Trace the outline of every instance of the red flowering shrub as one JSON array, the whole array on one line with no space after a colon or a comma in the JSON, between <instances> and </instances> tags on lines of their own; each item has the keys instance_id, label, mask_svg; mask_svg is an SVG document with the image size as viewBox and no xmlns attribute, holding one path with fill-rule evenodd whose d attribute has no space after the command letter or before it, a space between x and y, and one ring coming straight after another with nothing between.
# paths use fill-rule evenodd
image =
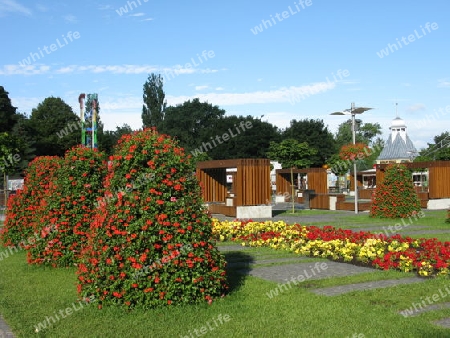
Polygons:
<instances>
[{"instance_id":1,"label":"red flowering shrub","mask_svg":"<svg viewBox=\"0 0 450 338\"><path fill-rule=\"evenodd\" d=\"M35 240L34 235L39 227L39 219L45 213L46 201L47 197L53 193L54 187L55 172L60 167L61 159L55 156L44 156L37 157L29 163L24 180L23 190L20 190L9 198L4 227L0 232L0 238L5 246L19 246L23 247L28 243Z\"/></svg>"},{"instance_id":2,"label":"red flowering shrub","mask_svg":"<svg viewBox=\"0 0 450 338\"><path fill-rule=\"evenodd\" d=\"M39 220L40 225L38 229L40 236L39 240L27 246L28 254L28 262L32 264L50 264L54 266L69 266L76 263L86 242L86 232L89 228L97 202L98 197L103 195L103 181L106 174L106 163L104 154L94 149L78 146L67 151L60 167L56 172L56 187L52 194L46 197L45 214L42 214Z\"/></svg>"},{"instance_id":3,"label":"red flowering shrub","mask_svg":"<svg viewBox=\"0 0 450 338\"><path fill-rule=\"evenodd\" d=\"M370 149L366 144L362 143L357 143L355 144L349 144L342 146L339 153L339 157L343 160L352 160L362 159L366 157L370 154Z\"/></svg>"},{"instance_id":4,"label":"red flowering shrub","mask_svg":"<svg viewBox=\"0 0 450 338\"><path fill-rule=\"evenodd\" d=\"M416 192L414 189L411 173L404 165L397 165L393 164L388 166L385 171L385 175L381 184L377 184L377 186L372 197L372 208L371 206L370 216L374 217L389 218L404 218L418 213L421 209L420 202Z\"/></svg>"},{"instance_id":5,"label":"red flowering shrub","mask_svg":"<svg viewBox=\"0 0 450 338\"><path fill-rule=\"evenodd\" d=\"M153 128L123 136L116 147L105 183L106 191L91 226L92 232L82 260L78 266L78 291L82 298L94 297L100 306L113 304L133 307L137 306L148 308L165 305L186 303L211 302L214 298L222 296L226 288L225 262L223 257L214 245L212 237L212 221L205 211L202 203L200 187L194 175L195 166L174 141L164 135L160 135Z\"/></svg>"}]
</instances>

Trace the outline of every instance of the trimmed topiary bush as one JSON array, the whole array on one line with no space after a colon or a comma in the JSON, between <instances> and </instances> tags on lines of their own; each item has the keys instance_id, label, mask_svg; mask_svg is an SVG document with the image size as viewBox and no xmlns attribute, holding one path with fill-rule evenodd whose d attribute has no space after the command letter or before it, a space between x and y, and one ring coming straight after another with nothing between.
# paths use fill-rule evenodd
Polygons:
<instances>
[{"instance_id":1,"label":"trimmed topiary bush","mask_svg":"<svg viewBox=\"0 0 450 338\"><path fill-rule=\"evenodd\" d=\"M39 235L37 232L40 228L39 219L45 212L47 197L52 195L55 187L54 183L55 173L60 166L61 162L61 158L54 156L43 156L37 157L29 163L24 180L23 190L18 190L17 193L9 198L4 227L0 232L0 238L5 246L16 246L24 247L28 244L34 242Z\"/></svg>"},{"instance_id":2,"label":"trimmed topiary bush","mask_svg":"<svg viewBox=\"0 0 450 338\"><path fill-rule=\"evenodd\" d=\"M195 166L176 142L164 135L160 135L152 128L121 137L110 162L109 171L105 182L106 192L92 223L89 244L85 249L82 261L78 266L78 291L83 299L95 297L100 308L105 305L151 308L159 306L187 303L212 302L214 298L221 297L226 289L225 260L214 245L212 237L212 220L206 212L202 202L200 186L195 176Z\"/></svg>"},{"instance_id":3,"label":"trimmed topiary bush","mask_svg":"<svg viewBox=\"0 0 450 338\"><path fill-rule=\"evenodd\" d=\"M103 181L107 171L105 155L99 151L81 146L77 146L67 151L60 167L56 172L55 189L51 195L46 196L46 203L45 212L40 215L38 231L41 235L39 240L27 246L28 254L28 263L33 264L48 264L54 266L70 266L77 262L81 254L82 247L87 241L86 232L89 228L93 217L93 213L98 203L97 199L103 195Z\"/></svg>"},{"instance_id":4,"label":"trimmed topiary bush","mask_svg":"<svg viewBox=\"0 0 450 338\"><path fill-rule=\"evenodd\" d=\"M416 214L421 211L420 201L413 185L411 171L406 168L406 166L394 164L386 167L384 179L376 188L372 197L372 206L370 216L374 217L389 218L405 218Z\"/></svg>"}]
</instances>

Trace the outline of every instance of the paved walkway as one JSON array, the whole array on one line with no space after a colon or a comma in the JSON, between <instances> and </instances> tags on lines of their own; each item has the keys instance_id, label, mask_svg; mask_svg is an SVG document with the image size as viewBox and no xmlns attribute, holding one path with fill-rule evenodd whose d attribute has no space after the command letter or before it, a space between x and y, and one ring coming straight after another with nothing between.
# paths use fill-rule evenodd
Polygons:
<instances>
[{"instance_id":1,"label":"paved walkway","mask_svg":"<svg viewBox=\"0 0 450 338\"><path fill-rule=\"evenodd\" d=\"M0 316L0 338L13 338L15 337L12 332L12 330L11 330L3 319L4 318Z\"/></svg>"},{"instance_id":2,"label":"paved walkway","mask_svg":"<svg viewBox=\"0 0 450 338\"><path fill-rule=\"evenodd\" d=\"M335 296L351 292L358 291L363 291L373 289L383 288L395 286L400 285L416 283L424 282L427 279L416 277L412 277L410 278L406 278L390 280L384 280L369 282L352 284L346 285L342 285L333 287L316 289L312 290L312 292L319 295L330 296Z\"/></svg>"}]
</instances>

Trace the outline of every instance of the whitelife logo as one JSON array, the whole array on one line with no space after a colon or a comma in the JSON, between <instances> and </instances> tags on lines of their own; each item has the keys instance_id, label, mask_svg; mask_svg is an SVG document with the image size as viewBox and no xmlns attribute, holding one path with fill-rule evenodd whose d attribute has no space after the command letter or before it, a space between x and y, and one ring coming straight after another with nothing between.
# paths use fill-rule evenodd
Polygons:
<instances>
[{"instance_id":1,"label":"whitelife logo","mask_svg":"<svg viewBox=\"0 0 450 338\"><path fill-rule=\"evenodd\" d=\"M403 36L400 40L396 38L397 43L392 44L388 44L386 48L381 50L377 53L378 57L382 58L389 55L391 53L393 53L403 47L403 45L406 46L415 41L427 35L427 30L430 34L432 30L436 30L439 28L436 22L431 23L427 22L424 29L421 24L420 28L423 35L422 35L416 30L414 30L414 34L409 34L407 38Z\"/></svg>"},{"instance_id":2,"label":"whitelife logo","mask_svg":"<svg viewBox=\"0 0 450 338\"><path fill-rule=\"evenodd\" d=\"M58 38L56 39L56 43L53 43L49 46L45 45L42 49L38 47L38 52L35 53L31 52L27 58L18 63L22 67L31 65L31 63L40 60L46 56L44 55L48 55L57 50L66 46L71 42L80 38L80 33L77 31L74 32L70 31L66 35L62 34L62 41ZM45 52L47 54L44 54L44 50Z\"/></svg>"}]
</instances>

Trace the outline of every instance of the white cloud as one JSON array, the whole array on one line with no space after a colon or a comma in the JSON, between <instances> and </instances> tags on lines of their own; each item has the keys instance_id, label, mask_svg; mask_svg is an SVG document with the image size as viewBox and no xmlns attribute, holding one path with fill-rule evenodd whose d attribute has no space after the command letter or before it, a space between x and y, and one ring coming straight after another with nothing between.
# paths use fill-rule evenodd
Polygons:
<instances>
[{"instance_id":1,"label":"white cloud","mask_svg":"<svg viewBox=\"0 0 450 338\"><path fill-rule=\"evenodd\" d=\"M0 75L40 75L44 74L49 73L50 69L50 66L42 65L31 65L27 66L13 65L4 65L3 68L4 69L0 68Z\"/></svg>"},{"instance_id":2,"label":"white cloud","mask_svg":"<svg viewBox=\"0 0 450 338\"><path fill-rule=\"evenodd\" d=\"M110 5L99 5L98 9L101 10L107 10L112 9L112 6Z\"/></svg>"},{"instance_id":3,"label":"white cloud","mask_svg":"<svg viewBox=\"0 0 450 338\"><path fill-rule=\"evenodd\" d=\"M406 108L406 111L412 113L418 111L422 111L426 110L426 108L424 104L416 103L418 104L414 104Z\"/></svg>"},{"instance_id":4,"label":"white cloud","mask_svg":"<svg viewBox=\"0 0 450 338\"><path fill-rule=\"evenodd\" d=\"M171 67L166 67L150 65L88 65L84 66L80 65L69 65L54 69L50 66L39 65L35 64L27 66L22 66L12 64L14 65L5 65L0 70L0 75L37 75L42 74L44 70L56 74L64 74L80 72L102 73L123 74L148 74L153 72L160 73L169 80L177 75L198 73L205 74L218 72L220 70L207 68L206 69L185 67L180 65L176 65Z\"/></svg>"},{"instance_id":5,"label":"white cloud","mask_svg":"<svg viewBox=\"0 0 450 338\"><path fill-rule=\"evenodd\" d=\"M63 17L66 23L77 23L78 21L76 17L77 16L71 15L66 15Z\"/></svg>"},{"instance_id":6,"label":"white cloud","mask_svg":"<svg viewBox=\"0 0 450 338\"><path fill-rule=\"evenodd\" d=\"M440 80L438 80L438 84L437 87L450 87L450 81L449 81L442 79Z\"/></svg>"},{"instance_id":7,"label":"white cloud","mask_svg":"<svg viewBox=\"0 0 450 338\"><path fill-rule=\"evenodd\" d=\"M215 90L220 91L224 90L224 88L222 87L216 87Z\"/></svg>"},{"instance_id":8,"label":"white cloud","mask_svg":"<svg viewBox=\"0 0 450 338\"><path fill-rule=\"evenodd\" d=\"M279 89L267 91L261 91L242 93L210 93L194 95L202 101L212 102L216 105L223 106L252 104L283 103L297 101L316 94L327 91L335 87L334 83L323 82L299 87L292 86L287 88L285 87ZM167 96L168 104L173 105L180 104L186 101L194 98L195 97L181 96L176 97L172 96Z\"/></svg>"},{"instance_id":9,"label":"white cloud","mask_svg":"<svg viewBox=\"0 0 450 338\"><path fill-rule=\"evenodd\" d=\"M36 9L41 12L47 12L49 10L48 7L47 7L44 5L40 4L36 4Z\"/></svg>"},{"instance_id":10,"label":"white cloud","mask_svg":"<svg viewBox=\"0 0 450 338\"><path fill-rule=\"evenodd\" d=\"M137 13L129 15L129 16L134 17L140 17L145 15L145 13L141 12L139 13Z\"/></svg>"},{"instance_id":11,"label":"white cloud","mask_svg":"<svg viewBox=\"0 0 450 338\"><path fill-rule=\"evenodd\" d=\"M26 112L28 116L31 113L32 109L37 107L39 103L43 102L43 98L29 97L11 97L11 102L13 106L18 107L18 111L21 112Z\"/></svg>"},{"instance_id":12,"label":"white cloud","mask_svg":"<svg viewBox=\"0 0 450 338\"><path fill-rule=\"evenodd\" d=\"M276 126L281 129L282 129L286 128L290 126L290 121L293 119L298 119L298 115L297 117L296 114L285 112L271 112L267 113L263 113L264 117L262 120L271 123L271 124Z\"/></svg>"},{"instance_id":13,"label":"white cloud","mask_svg":"<svg viewBox=\"0 0 450 338\"><path fill-rule=\"evenodd\" d=\"M199 86L195 86L195 90L203 90L209 88L209 86L205 85L201 85Z\"/></svg>"},{"instance_id":14,"label":"white cloud","mask_svg":"<svg viewBox=\"0 0 450 338\"><path fill-rule=\"evenodd\" d=\"M28 8L18 3L17 1L13 0L0 0L0 16L4 16L10 13L19 13L27 16L31 16L32 14L31 10Z\"/></svg>"}]
</instances>

